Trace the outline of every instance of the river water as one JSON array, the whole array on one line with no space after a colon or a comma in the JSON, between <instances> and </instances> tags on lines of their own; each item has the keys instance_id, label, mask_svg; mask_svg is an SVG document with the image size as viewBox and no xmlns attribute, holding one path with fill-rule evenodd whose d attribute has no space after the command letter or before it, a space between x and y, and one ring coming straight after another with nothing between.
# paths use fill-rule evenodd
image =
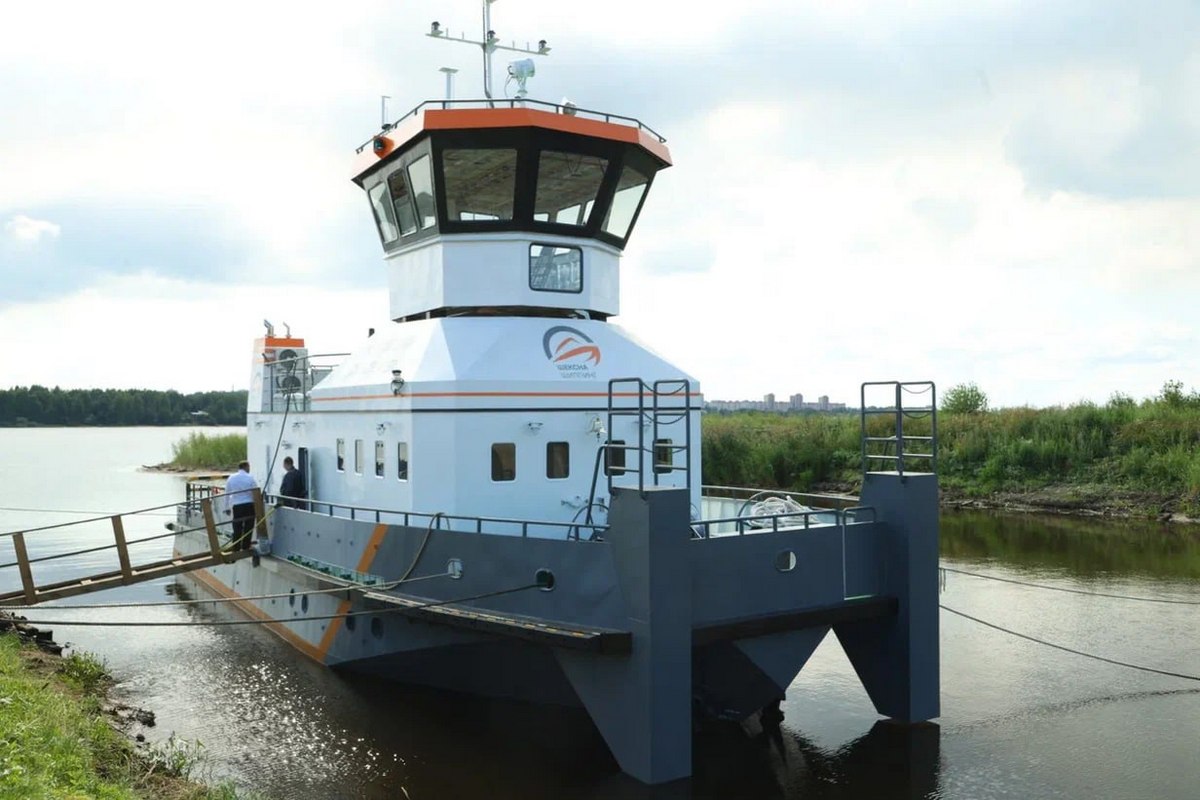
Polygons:
<instances>
[{"instance_id":1,"label":"river water","mask_svg":"<svg viewBox=\"0 0 1200 800\"><path fill-rule=\"evenodd\" d=\"M121 698L158 714L148 736L202 741L210 773L273 798L661 798L1083 798L1191 800L1200 796L1200 683L1110 665L1046 647L942 612L942 716L937 724L907 729L880 723L834 637L828 637L790 689L779 734L751 736L739 730L704 731L695 737L695 775L689 782L649 791L621 776L600 738L582 712L485 701L337 674L315 665L255 626L99 628L55 624L55 639L102 656L118 679ZM1079 650L1169 671L1200 675L1200 531L1180 527L1048 517L955 513L942 516L944 567L1077 590L1191 602L1153 603L1047 590L947 572L941 603L989 622ZM171 447L188 429L0 429L0 532L82 518L64 511L124 511L182 500L183 478L140 471L139 466L169 460ZM237 619L225 609L171 607L128 610L35 610L31 619L174 621ZM112 529L104 522L29 536L31 556L110 542ZM154 602L189 594L190 583L168 579L65 602ZM112 567L109 554L83 554L61 567L35 569L41 581ZM161 533L169 517L153 511L126 522L129 539ZM136 546L135 561L166 557L170 538ZM0 570L0 590L20 585L15 569ZM0 562L11 561L11 543L0 540Z\"/></svg>"}]
</instances>

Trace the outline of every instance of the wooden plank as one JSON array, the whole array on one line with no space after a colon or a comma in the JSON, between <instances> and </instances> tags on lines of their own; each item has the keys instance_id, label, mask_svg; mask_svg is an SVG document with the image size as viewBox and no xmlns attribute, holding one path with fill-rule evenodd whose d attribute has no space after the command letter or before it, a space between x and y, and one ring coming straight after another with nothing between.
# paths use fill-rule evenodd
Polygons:
<instances>
[{"instance_id":1,"label":"wooden plank","mask_svg":"<svg viewBox=\"0 0 1200 800\"><path fill-rule=\"evenodd\" d=\"M23 589L23 594L26 604L32 604L37 602L37 592L34 584L23 532L17 532L12 537Z\"/></svg>"},{"instance_id":2,"label":"wooden plank","mask_svg":"<svg viewBox=\"0 0 1200 800\"><path fill-rule=\"evenodd\" d=\"M133 577L123 525L122 518L118 515L114 515L111 519L117 551L123 582L127 584L132 582Z\"/></svg>"},{"instance_id":3,"label":"wooden plank","mask_svg":"<svg viewBox=\"0 0 1200 800\"><path fill-rule=\"evenodd\" d=\"M257 537L259 539L268 539L268 531L266 517L266 512L261 490L257 488L253 490L254 514L255 512Z\"/></svg>"},{"instance_id":4,"label":"wooden plank","mask_svg":"<svg viewBox=\"0 0 1200 800\"><path fill-rule=\"evenodd\" d=\"M212 498L208 497L201 501L201 507L211 555L215 558L221 559L222 555L212 507Z\"/></svg>"}]
</instances>

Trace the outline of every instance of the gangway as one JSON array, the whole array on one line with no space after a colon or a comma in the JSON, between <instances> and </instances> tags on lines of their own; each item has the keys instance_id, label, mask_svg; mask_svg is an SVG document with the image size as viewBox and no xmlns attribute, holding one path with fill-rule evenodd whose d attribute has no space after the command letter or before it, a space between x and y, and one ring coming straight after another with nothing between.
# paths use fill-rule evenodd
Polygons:
<instances>
[{"instance_id":1,"label":"gangway","mask_svg":"<svg viewBox=\"0 0 1200 800\"><path fill-rule=\"evenodd\" d=\"M212 507L213 495L188 500L188 505L197 505L203 516L208 548L203 551L135 565L130 558L129 545L175 536L182 531L127 541L124 519L139 514L177 507L171 504L108 516L98 517L4 534L12 540L15 560L0 565L0 570L16 567L20 573L21 589L0 593L0 607L13 605L30 606L49 601L152 580L237 561L253 554L250 549L222 548ZM69 552L30 558L26 540L28 534L106 520L112 525L113 543ZM42 584L34 580L33 565L106 550L115 550L120 568L68 580ZM261 491L256 488L253 492L257 538L267 538L266 511Z\"/></svg>"}]
</instances>

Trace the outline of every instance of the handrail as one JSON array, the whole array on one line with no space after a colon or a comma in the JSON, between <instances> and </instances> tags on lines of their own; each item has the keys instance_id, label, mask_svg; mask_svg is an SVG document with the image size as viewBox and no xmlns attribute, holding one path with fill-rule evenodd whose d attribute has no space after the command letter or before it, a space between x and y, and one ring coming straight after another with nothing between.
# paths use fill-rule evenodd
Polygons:
<instances>
[{"instance_id":1,"label":"handrail","mask_svg":"<svg viewBox=\"0 0 1200 800\"><path fill-rule=\"evenodd\" d=\"M875 510L868 506L857 506L850 509L814 509L806 511L789 511L776 514L751 517L733 517L694 521L690 523L691 529L703 528L700 538L711 539L711 526L732 523L736 525L738 536L746 535L746 528L756 531L765 531L763 527L751 523L771 520L770 533L798 529L809 530L812 525L811 517L830 514L834 515L834 522L828 523L831 527L861 524L872 524L876 521ZM850 517L849 511L854 511L856 517L859 511L872 511L872 523L866 523ZM780 526L780 520L798 518L803 517L803 524L787 525Z\"/></svg>"},{"instance_id":2,"label":"handrail","mask_svg":"<svg viewBox=\"0 0 1200 800\"><path fill-rule=\"evenodd\" d=\"M392 123L384 126L384 132L390 131L405 120L416 115L427 107L448 110L456 107L469 108L476 108L480 107L493 108L506 105L510 108L529 106L539 106L554 109L555 113L567 113L567 106L563 104L528 99L508 98L506 99L483 99L433 100L423 101ZM649 133L658 139L660 143L665 143L667 139L636 118L572 106L570 110L571 115L597 118L607 122L627 124ZM356 148L356 154L360 154L373 143L375 136Z\"/></svg>"},{"instance_id":3,"label":"handrail","mask_svg":"<svg viewBox=\"0 0 1200 800\"><path fill-rule=\"evenodd\" d=\"M740 492L749 495L768 493L790 497L807 498L832 501L840 503L855 503L859 500L859 496L804 492L800 492L778 489L764 488L740 487L707 484L700 486L703 498L706 491ZM744 499L735 497L721 498L715 495L707 495L714 498L735 500Z\"/></svg>"},{"instance_id":4,"label":"handrail","mask_svg":"<svg viewBox=\"0 0 1200 800\"><path fill-rule=\"evenodd\" d=\"M408 526L412 518L423 520L441 519L474 523L476 533L483 533L482 524L486 523L521 526L521 537L527 538L530 527L567 528L569 539L573 531L578 540L578 529L589 529L594 534L607 530L608 526L604 525L575 522L567 522L467 515L456 515L439 512L406 511L353 505L313 499L300 499L311 508L323 506L330 510L323 516L335 516L332 509L343 509L349 511L351 521L357 520L359 512L374 516L376 523L380 522L382 515L400 516L403 520L402 524ZM267 502L273 502L283 499L280 495L264 495ZM317 514L321 512L300 508L296 510Z\"/></svg>"}]
</instances>

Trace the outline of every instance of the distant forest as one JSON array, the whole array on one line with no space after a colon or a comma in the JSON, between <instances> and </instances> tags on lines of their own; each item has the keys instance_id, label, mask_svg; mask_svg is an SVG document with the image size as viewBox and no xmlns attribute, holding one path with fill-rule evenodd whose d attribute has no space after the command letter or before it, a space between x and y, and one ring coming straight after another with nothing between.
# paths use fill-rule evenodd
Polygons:
<instances>
[{"instance_id":1,"label":"distant forest","mask_svg":"<svg viewBox=\"0 0 1200 800\"><path fill-rule=\"evenodd\" d=\"M29 426L91 426L170 425L244 425L246 420L247 391L185 393L135 389L65 389L34 386L0 390L0 427Z\"/></svg>"}]
</instances>

